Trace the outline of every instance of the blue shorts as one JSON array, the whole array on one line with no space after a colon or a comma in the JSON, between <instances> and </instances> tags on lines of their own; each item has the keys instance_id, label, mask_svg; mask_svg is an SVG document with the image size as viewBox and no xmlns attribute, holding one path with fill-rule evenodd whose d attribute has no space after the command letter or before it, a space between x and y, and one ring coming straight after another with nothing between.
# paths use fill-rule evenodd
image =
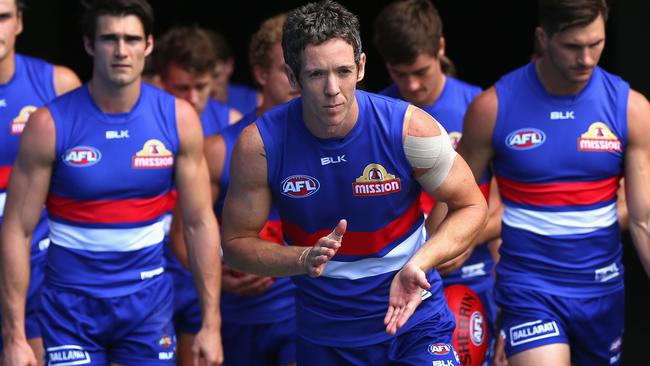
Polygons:
<instances>
[{"instance_id":1,"label":"blue shorts","mask_svg":"<svg viewBox=\"0 0 650 366\"><path fill-rule=\"evenodd\" d=\"M620 364L622 338L624 329L624 290L602 296L590 298L578 298L564 297L510 286L507 290L497 288L497 300L501 310L501 331L505 339L505 350L508 357L520 352L545 345L557 343L565 343L570 345L571 361L573 365L616 365Z\"/></svg>"},{"instance_id":2,"label":"blue shorts","mask_svg":"<svg viewBox=\"0 0 650 366\"><path fill-rule=\"evenodd\" d=\"M176 341L172 324L172 286L167 276L159 276L152 284L133 294L112 298L95 298L81 293L52 288L45 285L42 294L43 313L41 318L41 327L46 354L46 363L51 366L64 365L107 365L111 362L126 365L152 366L157 365L175 365L175 355Z\"/></svg>"},{"instance_id":3,"label":"blue shorts","mask_svg":"<svg viewBox=\"0 0 650 366\"><path fill-rule=\"evenodd\" d=\"M224 353L224 366L281 366L296 363L296 318L292 317L283 321L269 324L244 324L232 323L224 320L222 324L222 338Z\"/></svg>"},{"instance_id":4,"label":"blue shorts","mask_svg":"<svg viewBox=\"0 0 650 366\"><path fill-rule=\"evenodd\" d=\"M199 299L191 273L184 269L181 268L169 270L169 275L173 282L174 289L173 310L173 323L176 331L194 335L198 333L201 327L202 319Z\"/></svg>"},{"instance_id":5,"label":"blue shorts","mask_svg":"<svg viewBox=\"0 0 650 366\"><path fill-rule=\"evenodd\" d=\"M446 310L414 326L407 331L379 344L355 348L324 346L311 343L299 337L298 341L297 361L299 366L343 365L374 366L400 365L409 366L460 366L460 360L452 344L452 339L455 323L453 316L450 311Z\"/></svg>"}]
</instances>

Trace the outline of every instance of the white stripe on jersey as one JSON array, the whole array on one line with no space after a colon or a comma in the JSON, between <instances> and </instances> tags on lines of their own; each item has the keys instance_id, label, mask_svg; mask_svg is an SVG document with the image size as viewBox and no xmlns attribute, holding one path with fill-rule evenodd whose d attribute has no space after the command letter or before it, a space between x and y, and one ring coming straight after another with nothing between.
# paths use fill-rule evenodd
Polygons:
<instances>
[{"instance_id":1,"label":"white stripe on jersey","mask_svg":"<svg viewBox=\"0 0 650 366\"><path fill-rule=\"evenodd\" d=\"M0 217L3 217L4 215L4 210L6 202L6 192L2 192L1 194L0 192Z\"/></svg>"},{"instance_id":2,"label":"white stripe on jersey","mask_svg":"<svg viewBox=\"0 0 650 366\"><path fill-rule=\"evenodd\" d=\"M400 270L406 263L424 243L426 239L426 230L423 223L419 228L412 233L409 237L399 244L383 257L371 258L367 258L356 261L348 262L343 262L332 260L326 264L322 276L333 278L348 279L357 279L369 277Z\"/></svg>"},{"instance_id":3,"label":"white stripe on jersey","mask_svg":"<svg viewBox=\"0 0 650 366\"><path fill-rule=\"evenodd\" d=\"M72 249L103 252L101 251L114 251L123 252L139 250L162 242L164 238L164 222L160 220L152 224L146 226L131 228L88 228L70 225L49 220L50 236L51 242L64 247Z\"/></svg>"},{"instance_id":4,"label":"white stripe on jersey","mask_svg":"<svg viewBox=\"0 0 650 366\"><path fill-rule=\"evenodd\" d=\"M504 212L502 218L503 222L509 226L546 236L570 235L590 233L600 229L608 227L614 224L617 220L616 203L596 209L583 211L555 212L529 210L510 206L504 203Z\"/></svg>"}]
</instances>

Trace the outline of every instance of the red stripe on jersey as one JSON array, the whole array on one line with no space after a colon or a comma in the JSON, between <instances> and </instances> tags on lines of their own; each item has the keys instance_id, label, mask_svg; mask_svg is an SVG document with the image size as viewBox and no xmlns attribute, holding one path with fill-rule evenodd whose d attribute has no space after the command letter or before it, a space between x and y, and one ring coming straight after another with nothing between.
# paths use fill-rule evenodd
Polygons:
<instances>
[{"instance_id":1,"label":"red stripe on jersey","mask_svg":"<svg viewBox=\"0 0 650 366\"><path fill-rule=\"evenodd\" d=\"M169 192L156 197L141 199L107 200L77 201L72 199L57 196L51 193L47 197L46 207L49 214L70 221L84 223L132 223L143 222L155 219L161 216L166 212L169 198Z\"/></svg>"},{"instance_id":2,"label":"red stripe on jersey","mask_svg":"<svg viewBox=\"0 0 650 366\"><path fill-rule=\"evenodd\" d=\"M260 230L259 236L261 239L271 241L279 244L283 244L282 225L281 221L277 220L268 220L265 224L261 231Z\"/></svg>"},{"instance_id":3,"label":"red stripe on jersey","mask_svg":"<svg viewBox=\"0 0 650 366\"><path fill-rule=\"evenodd\" d=\"M172 189L169 193L169 200L167 204L167 208L166 208L168 212L173 212L177 202L178 196L177 191L176 189Z\"/></svg>"},{"instance_id":4,"label":"red stripe on jersey","mask_svg":"<svg viewBox=\"0 0 650 366\"><path fill-rule=\"evenodd\" d=\"M426 192L422 190L420 197L420 204L422 211L428 215L436 203L436 200L432 197ZM489 198L490 181L488 181L479 185L479 188L487 202Z\"/></svg>"},{"instance_id":5,"label":"red stripe on jersey","mask_svg":"<svg viewBox=\"0 0 650 366\"><path fill-rule=\"evenodd\" d=\"M619 184L619 177L613 177L599 181L589 182L572 182L542 183L532 184L516 182L502 177L497 177L498 186L500 192L505 199L517 203L544 206L569 206L590 205L609 200L615 197Z\"/></svg>"},{"instance_id":6,"label":"red stripe on jersey","mask_svg":"<svg viewBox=\"0 0 650 366\"><path fill-rule=\"evenodd\" d=\"M406 212L400 217L391 222L383 228L374 232L355 232L347 231L344 235L341 246L336 254L355 255L369 255L377 253L390 244L407 233L422 215L420 207L419 200L416 199ZM283 231L286 236L294 245L303 246L313 246L320 238L330 234L332 230L322 230L312 233L306 233L296 225L283 219L282 224Z\"/></svg>"},{"instance_id":7,"label":"red stripe on jersey","mask_svg":"<svg viewBox=\"0 0 650 366\"><path fill-rule=\"evenodd\" d=\"M5 190L7 187L12 167L13 166L3 166L1 167L0 168L0 189Z\"/></svg>"}]
</instances>

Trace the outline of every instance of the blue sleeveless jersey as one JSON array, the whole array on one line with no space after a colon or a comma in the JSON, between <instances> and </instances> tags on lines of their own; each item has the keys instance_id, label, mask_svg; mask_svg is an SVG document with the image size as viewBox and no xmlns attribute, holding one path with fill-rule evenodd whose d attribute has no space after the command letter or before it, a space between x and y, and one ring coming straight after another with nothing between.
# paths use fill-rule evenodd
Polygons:
<instances>
[{"instance_id":1,"label":"blue sleeveless jersey","mask_svg":"<svg viewBox=\"0 0 650 366\"><path fill-rule=\"evenodd\" d=\"M139 100L129 113L104 114L95 103L85 86L56 99L48 105L56 126L56 156L47 203L49 217L51 245L48 255L46 279L50 285L84 292L97 297L111 297L132 293L146 286L164 272L163 247L164 230L162 218L166 211L173 180L174 158L180 148L176 122L175 98L161 90L143 83Z\"/></svg>"},{"instance_id":2,"label":"blue sleeveless jersey","mask_svg":"<svg viewBox=\"0 0 650 366\"><path fill-rule=\"evenodd\" d=\"M501 286L518 286L570 297L600 296L620 290L623 285L623 267L621 261L620 231L616 211L616 194L623 171L623 160L627 139L627 121L626 112L629 90L627 83L597 67L587 85L579 94L571 96L552 96L546 92L535 70L535 65L531 63L505 76L495 84L498 100L498 113L493 135L494 167L505 209L503 216L501 259L497 269L497 276Z\"/></svg>"},{"instance_id":3,"label":"blue sleeveless jersey","mask_svg":"<svg viewBox=\"0 0 650 366\"><path fill-rule=\"evenodd\" d=\"M327 264L321 278L311 278L305 275L292 277L298 288L296 302L298 336L321 345L354 347L379 343L389 339L383 321L388 305L389 288L394 275L424 243L426 234L419 202L420 187L412 178L412 169L403 152L403 120L408 104L402 101L356 90L360 115L353 129L342 139L319 139L309 132L303 121L301 97L268 112L260 118L258 126L267 154L268 180L274 204L280 213L284 238L288 245L311 246L321 237L330 233L340 219L348 219L348 226L341 247L334 258ZM405 330L443 310L447 311L440 276L433 270L426 275L432 284L431 293L423 292L425 299L401 331Z\"/></svg>"},{"instance_id":4,"label":"blue sleeveless jersey","mask_svg":"<svg viewBox=\"0 0 650 366\"><path fill-rule=\"evenodd\" d=\"M228 100L226 104L240 112L243 116L256 110L257 106L257 91L253 88L246 85L234 83L230 83L228 86Z\"/></svg>"},{"instance_id":5,"label":"blue sleeveless jersey","mask_svg":"<svg viewBox=\"0 0 650 366\"><path fill-rule=\"evenodd\" d=\"M56 97L53 76L53 65L41 60L23 55L15 54L15 71L13 76L6 84L0 84L0 224L2 223L7 187L11 170L17 155L20 137L30 114ZM46 248L48 232L45 210L43 210L41 217L33 233L31 249L31 256L39 254L41 250Z\"/></svg>"},{"instance_id":6,"label":"blue sleeveless jersey","mask_svg":"<svg viewBox=\"0 0 650 366\"><path fill-rule=\"evenodd\" d=\"M221 293L221 307L222 317L225 322L245 324L258 324L273 323L285 320L295 316L295 287L288 277L278 278L267 292L259 296L251 297L242 297L226 292ZM229 176L230 160L234 146L243 129L258 119L255 110L245 116L237 123L226 128L222 133L226 149L226 157L220 181L220 193L215 208L217 217L221 218L225 197L229 183ZM265 239L281 243L282 238L279 217L277 211L272 206L268 221L260 235ZM270 231L271 235L264 235Z\"/></svg>"},{"instance_id":7,"label":"blue sleeveless jersey","mask_svg":"<svg viewBox=\"0 0 650 366\"><path fill-rule=\"evenodd\" d=\"M442 92L434 104L419 107L435 118L447 131L453 146L456 147L462 135L463 121L466 110L471 102L481 91L479 87L471 85L453 77L447 76ZM494 267L494 261L488 248L485 243L476 247L471 255L461 268L443 277L445 286L459 283L476 286L492 277L492 271ZM487 172L481 179L479 183L482 191L487 198L492 172ZM404 99L399 92L398 87L394 84L380 92L381 94L400 99ZM426 210L431 208L422 206ZM427 195L424 199L431 198Z\"/></svg>"},{"instance_id":8,"label":"blue sleeveless jersey","mask_svg":"<svg viewBox=\"0 0 650 366\"><path fill-rule=\"evenodd\" d=\"M222 103L210 98L200 118L202 125L204 137L208 137L214 135L220 132L229 125L229 119L230 107Z\"/></svg>"}]
</instances>

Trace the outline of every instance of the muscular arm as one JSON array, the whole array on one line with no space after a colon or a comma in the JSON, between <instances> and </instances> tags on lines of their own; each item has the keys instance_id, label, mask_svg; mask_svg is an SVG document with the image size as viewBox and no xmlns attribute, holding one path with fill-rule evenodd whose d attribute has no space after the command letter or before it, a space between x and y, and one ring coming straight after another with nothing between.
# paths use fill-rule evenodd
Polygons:
<instances>
[{"instance_id":1,"label":"muscular arm","mask_svg":"<svg viewBox=\"0 0 650 366\"><path fill-rule=\"evenodd\" d=\"M448 212L436 230L430 230L431 236L395 276L391 284L388 308L384 321L388 333L394 335L407 321L421 302L421 292L431 287L426 278L427 271L456 257L466 251L484 227L487 214L487 205L470 170L461 156L454 154L448 137L440 125L430 115L412 106L405 116L404 128L405 132L405 153L413 168L414 176L425 191L438 201L446 204Z\"/></svg>"},{"instance_id":2,"label":"muscular arm","mask_svg":"<svg viewBox=\"0 0 650 366\"><path fill-rule=\"evenodd\" d=\"M427 169L414 167L415 178L423 185L423 189L438 201L446 203L448 209L448 213L430 238L410 260L425 272L432 268L457 256L466 250L484 228L487 210L487 206L485 200L476 184L472 174L462 157L456 155L452 165L446 177L439 186L435 187L426 186L419 177L427 173ZM433 121L429 115L418 109L414 109L408 124L405 128L408 135L418 137L429 137L441 135L438 123ZM446 144L450 141L442 141Z\"/></svg>"},{"instance_id":3,"label":"muscular arm","mask_svg":"<svg viewBox=\"0 0 650 366\"><path fill-rule=\"evenodd\" d=\"M650 189L650 140L646 137L650 136L650 106L647 100L640 93L631 90L628 102L628 143L625 158L625 190L629 219L629 229L640 260L648 276L650 277Z\"/></svg>"},{"instance_id":4,"label":"muscular arm","mask_svg":"<svg viewBox=\"0 0 650 366\"><path fill-rule=\"evenodd\" d=\"M81 83L77 75L70 69L64 66L60 66L56 65L58 66L54 66L54 82L55 90L57 95L61 95L67 92L80 86Z\"/></svg>"},{"instance_id":5,"label":"muscular arm","mask_svg":"<svg viewBox=\"0 0 650 366\"><path fill-rule=\"evenodd\" d=\"M25 341L24 324L24 309L30 273L30 244L32 232L38 221L49 189L52 167L55 157L55 128L49 110L42 108L32 114L21 137L19 153L13 169L7 191L8 195L4 214L0 250L0 300L2 304L2 321L3 339L5 343L5 353L12 353L12 346Z\"/></svg>"},{"instance_id":6,"label":"muscular arm","mask_svg":"<svg viewBox=\"0 0 650 366\"><path fill-rule=\"evenodd\" d=\"M205 159L203 155L203 137L198 117L190 105L184 101L177 100L177 120L180 143L180 147L175 164L175 179L183 220L183 232L187 246L189 261L198 293L200 297L203 319L202 329L220 329L220 286L221 268L220 247L218 226L211 207L208 172Z\"/></svg>"},{"instance_id":7,"label":"muscular arm","mask_svg":"<svg viewBox=\"0 0 650 366\"><path fill-rule=\"evenodd\" d=\"M204 149L203 149L209 173L209 177L211 198L212 205L219 195L220 189L219 183L224 165L225 153L225 145L222 136L218 135L213 135L204 140ZM189 268L189 264L187 256L187 251L183 234L183 226L182 213L179 205L177 205L174 211L170 233L170 243L172 251L179 261L187 268Z\"/></svg>"},{"instance_id":8,"label":"muscular arm","mask_svg":"<svg viewBox=\"0 0 650 366\"><path fill-rule=\"evenodd\" d=\"M271 205L271 194L267 181L266 153L256 123L245 128L236 145L231 157L230 184L224 208L223 217L224 255L226 263L238 270L268 276L285 276L309 273L313 276L319 276L325 264L333 256L340 245L340 241L325 237L320 239L314 247L309 248L279 245L259 238L259 233L267 220ZM345 223L340 222L336 229L339 236L344 235Z\"/></svg>"}]
</instances>

